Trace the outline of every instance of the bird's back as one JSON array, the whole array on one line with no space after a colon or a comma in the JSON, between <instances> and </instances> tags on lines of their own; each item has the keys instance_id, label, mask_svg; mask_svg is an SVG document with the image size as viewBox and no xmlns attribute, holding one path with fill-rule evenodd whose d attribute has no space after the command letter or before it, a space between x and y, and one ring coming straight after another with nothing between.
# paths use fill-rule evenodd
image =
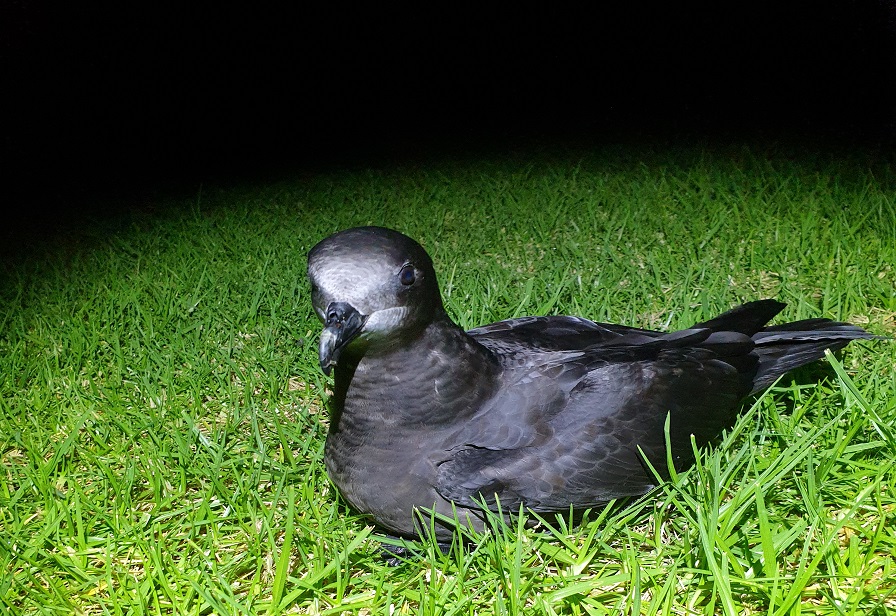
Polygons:
<instances>
[{"instance_id":1,"label":"bird's back","mask_svg":"<svg viewBox=\"0 0 896 616\"><path fill-rule=\"evenodd\" d=\"M440 492L450 500L472 506L478 499L493 503L495 496L508 506L523 502L534 510L562 510L572 505L591 506L622 496L643 494L656 483L646 461L663 476L669 459L680 469L693 461L692 435L698 447L718 436L734 419L744 398L768 386L784 372L822 357L825 348L839 349L853 339L874 337L860 328L823 319L806 320L775 327L765 326L785 305L771 299L747 304L686 330L668 333L591 322L577 317L546 317L514 319L471 330L469 334L498 357L505 369L499 395L453 437L456 452L451 461L440 466ZM664 428L669 419L668 441Z\"/></svg>"}]
</instances>

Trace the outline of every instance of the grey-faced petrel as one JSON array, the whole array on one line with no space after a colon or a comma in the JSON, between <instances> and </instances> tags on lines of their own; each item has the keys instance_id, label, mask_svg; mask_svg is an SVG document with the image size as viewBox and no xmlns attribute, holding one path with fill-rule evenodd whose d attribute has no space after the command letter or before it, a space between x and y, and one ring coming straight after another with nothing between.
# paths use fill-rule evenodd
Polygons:
<instances>
[{"instance_id":1,"label":"grey-faced petrel","mask_svg":"<svg viewBox=\"0 0 896 616\"><path fill-rule=\"evenodd\" d=\"M839 350L852 340L876 338L858 326L818 318L771 326L765 326L785 305L772 299L751 302L684 330L668 333L600 323L573 316L524 317L502 321L465 332L445 314L431 258L417 242L395 231L377 227L347 229L321 241L308 254L308 268L314 310L325 325L320 340L320 363L324 372L336 371L324 460L330 477L348 503L389 532L410 538L420 535L431 510L479 530L484 526L482 506L510 511L558 512L597 506L616 498L643 495L658 483L643 458L658 470L668 469L665 423L669 416L669 445L675 465L681 469L693 462L691 435L702 445L716 436L733 420L744 399L767 388L783 373L823 357L824 349ZM449 540L455 530L444 522L435 526L438 540Z\"/></svg>"}]
</instances>

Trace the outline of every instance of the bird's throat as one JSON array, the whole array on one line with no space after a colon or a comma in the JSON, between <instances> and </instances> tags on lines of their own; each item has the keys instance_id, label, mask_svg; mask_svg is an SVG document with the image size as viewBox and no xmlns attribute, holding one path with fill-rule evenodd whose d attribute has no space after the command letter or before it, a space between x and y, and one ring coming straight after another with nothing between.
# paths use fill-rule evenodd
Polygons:
<instances>
[{"instance_id":1,"label":"bird's throat","mask_svg":"<svg viewBox=\"0 0 896 616\"><path fill-rule=\"evenodd\" d=\"M339 418L335 429L345 428L344 422L370 424L379 426L419 424L432 429L443 423L455 423L465 416L472 415L493 393L501 368L496 357L448 319L432 324L413 341L392 347L373 345L360 357L336 370L336 388L332 399L334 419Z\"/></svg>"}]
</instances>

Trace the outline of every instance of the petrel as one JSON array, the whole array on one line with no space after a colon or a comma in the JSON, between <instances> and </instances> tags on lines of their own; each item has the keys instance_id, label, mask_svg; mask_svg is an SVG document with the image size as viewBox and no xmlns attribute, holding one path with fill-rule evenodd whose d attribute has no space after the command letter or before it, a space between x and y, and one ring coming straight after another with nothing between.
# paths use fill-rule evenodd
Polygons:
<instances>
[{"instance_id":1,"label":"petrel","mask_svg":"<svg viewBox=\"0 0 896 616\"><path fill-rule=\"evenodd\" d=\"M839 350L852 340L876 338L858 326L819 318L766 326L786 305L771 299L750 302L684 330L669 333L596 322L573 316L520 317L464 331L445 313L432 260L416 241L391 229L362 226L339 232L318 243L307 256L314 311L324 324L319 349L320 367L335 380L324 460L329 475L346 501L392 535L416 537L434 530L438 541L449 541L459 525L481 530L485 523L484 509L546 513L599 506L617 498L643 495L657 486L657 474L668 468L667 447L676 468L683 469L693 462L692 434L699 446L707 443L732 422L744 399L770 386L783 373L823 357L824 349Z\"/></svg>"}]
</instances>

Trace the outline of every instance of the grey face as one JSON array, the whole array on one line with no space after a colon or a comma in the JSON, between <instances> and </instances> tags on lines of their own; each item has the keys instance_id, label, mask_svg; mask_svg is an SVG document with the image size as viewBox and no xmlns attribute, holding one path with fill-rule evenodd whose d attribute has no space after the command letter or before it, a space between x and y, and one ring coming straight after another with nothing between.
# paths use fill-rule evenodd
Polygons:
<instances>
[{"instance_id":1,"label":"grey face","mask_svg":"<svg viewBox=\"0 0 896 616\"><path fill-rule=\"evenodd\" d=\"M308 257L308 276L312 286L312 301L315 312L325 325L320 344L320 362L325 372L338 363L342 351L357 341L375 345L399 341L429 323L442 307L432 262L420 245L400 233L379 227L361 227L340 232L322 241L311 250Z\"/></svg>"}]
</instances>

